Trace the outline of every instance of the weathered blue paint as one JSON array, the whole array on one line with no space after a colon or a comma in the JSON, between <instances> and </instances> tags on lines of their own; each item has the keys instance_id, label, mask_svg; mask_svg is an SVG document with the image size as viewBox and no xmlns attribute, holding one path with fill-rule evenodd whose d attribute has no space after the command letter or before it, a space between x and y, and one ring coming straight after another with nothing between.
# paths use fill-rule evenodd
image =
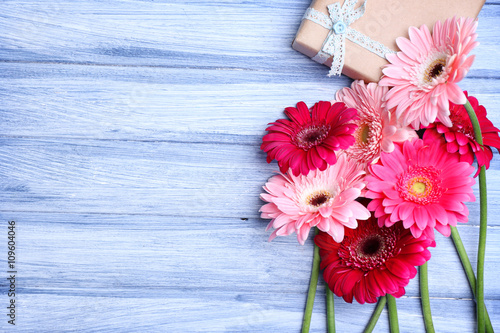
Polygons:
<instances>
[{"instance_id":1,"label":"weathered blue paint","mask_svg":"<svg viewBox=\"0 0 500 333\"><path fill-rule=\"evenodd\" d=\"M327 68L292 50L290 45L308 1L111 1L13 0L0 2L0 223L0 239L4 239L8 219L17 221L18 299L17 331L32 332L90 331L94 332L299 332L312 260L312 241L301 247L292 236L267 243L266 221L259 219L261 185L277 170L276 164L268 165L259 146L266 124L282 116L283 108L303 100L308 103L333 99L335 91L350 84L349 78L326 78ZM438 235L429 265L431 302L437 332L474 332L474 303L451 240ZM488 1L479 17L477 58L467 78L459 84L486 105L491 120L500 127L499 1ZM497 282L500 266L500 158L496 151L488 176L490 225L487 244L486 301L494 326L500 328L500 286ZM398 303L401 332L423 332L417 281L412 281ZM361 332L370 315L374 305L347 304L335 297L338 332ZM478 203L470 203L470 223L458 227L474 265L477 248ZM325 332L324 285L320 282L311 332ZM0 309L6 305L6 241L0 241ZM388 317L384 310L376 331L388 332ZM12 329L0 310L0 331Z\"/></svg>"}]
</instances>

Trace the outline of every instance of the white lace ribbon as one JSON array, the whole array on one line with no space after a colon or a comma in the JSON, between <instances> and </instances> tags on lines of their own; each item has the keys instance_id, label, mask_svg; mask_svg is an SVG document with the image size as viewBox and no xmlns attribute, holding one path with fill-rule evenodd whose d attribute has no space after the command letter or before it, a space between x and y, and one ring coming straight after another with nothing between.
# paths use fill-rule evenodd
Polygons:
<instances>
[{"instance_id":1,"label":"white lace ribbon","mask_svg":"<svg viewBox=\"0 0 500 333\"><path fill-rule=\"evenodd\" d=\"M303 19L307 19L320 25L329 30L328 35L324 42L320 51L311 59L323 64L333 55L332 65L330 70L328 76L336 75L340 75L344 66L345 50L345 38L355 43L385 59L386 53L396 53L395 51L359 32L351 28L350 25L364 14L367 0L363 1L362 5L355 9L354 8L358 0L346 0L343 6L338 2L328 5L329 16L312 8L308 8L305 13Z\"/></svg>"}]
</instances>

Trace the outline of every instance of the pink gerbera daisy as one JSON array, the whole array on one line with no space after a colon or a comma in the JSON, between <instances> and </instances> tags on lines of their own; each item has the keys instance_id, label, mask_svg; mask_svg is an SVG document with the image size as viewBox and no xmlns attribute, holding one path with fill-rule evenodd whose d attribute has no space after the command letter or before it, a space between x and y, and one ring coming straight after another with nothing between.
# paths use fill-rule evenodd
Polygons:
<instances>
[{"instance_id":1,"label":"pink gerbera daisy","mask_svg":"<svg viewBox=\"0 0 500 333\"><path fill-rule=\"evenodd\" d=\"M409 40L400 36L396 41L401 51L396 54L388 54L387 58L390 63L383 70L384 75L379 84L385 86L394 86L387 94L387 108L396 107L396 115L405 124L411 124L417 130L421 125L426 126L433 122L437 119L446 126L450 127L452 123L449 117L449 101L458 104L464 104L466 99L462 91L457 85L465 76L473 62L474 56L468 56L469 52L477 45L475 32L478 22L470 18L452 18L446 20L443 24L439 21L434 25L432 36L428 28L424 25L419 29L412 26L409 30Z\"/></svg>"},{"instance_id":2,"label":"pink gerbera daisy","mask_svg":"<svg viewBox=\"0 0 500 333\"><path fill-rule=\"evenodd\" d=\"M475 169L467 162L460 162L457 154L448 153L445 145L438 141L424 145L424 141L420 139L416 139L397 145L392 153L382 153L379 162L370 166L368 171L372 174L366 177L367 187L366 197L374 199L368 204L368 209L374 212L379 221L379 225L390 226L401 220L404 228L409 229L415 237L420 237L424 231L428 238L434 238L434 228L446 236L450 236L450 226L456 226L457 222L468 222L468 210L464 202L475 200L472 187L475 182L471 175Z\"/></svg>"},{"instance_id":3,"label":"pink gerbera daisy","mask_svg":"<svg viewBox=\"0 0 500 333\"><path fill-rule=\"evenodd\" d=\"M409 230L405 229L400 224L389 227L378 227L376 219L372 217L366 221L360 221L357 229L348 229L342 242L338 243L325 233L319 233L315 238L315 243L320 249L321 263L319 268L324 269L323 276L329 287L335 295L342 297L347 302L352 303L354 297L360 304L377 302L377 297L389 294L399 298L406 293L404 287L408 285L409 281L416 276L417 271L415 267L422 265L430 259L431 253L426 247L435 246L435 242L427 238L423 235L418 238L414 238Z\"/></svg>"},{"instance_id":4,"label":"pink gerbera daisy","mask_svg":"<svg viewBox=\"0 0 500 333\"><path fill-rule=\"evenodd\" d=\"M267 193L261 193L261 199L267 202L260 210L262 218L271 218L267 231L272 227L276 229L270 236L270 241L277 236L286 236L296 232L299 243L303 245L308 236L311 227L317 226L319 230L326 232L338 242L342 241L344 234L344 227L351 228L357 228L357 220L367 219L370 215L369 210L354 199L359 197L365 185L363 178L365 174L361 165L349 160L344 153L340 153L336 164L329 166L325 171L313 170L307 175L294 176L291 172L274 176L266 184L264 188Z\"/></svg>"},{"instance_id":5,"label":"pink gerbera daisy","mask_svg":"<svg viewBox=\"0 0 500 333\"><path fill-rule=\"evenodd\" d=\"M484 147L476 142L473 128L467 112L464 106L450 103L450 107L452 126L448 128L439 122L432 123L426 129L423 136L424 142L438 140L444 138L448 152L452 153L459 152L460 160L472 164L475 156L478 164L478 168L475 177L479 174L480 168L484 165L488 170L490 162L493 157L491 146L500 150L500 144L499 129L495 127L487 117L486 109L481 105L479 105L478 100L472 96L468 96L467 92L464 92L476 114L480 125Z\"/></svg>"},{"instance_id":6,"label":"pink gerbera daisy","mask_svg":"<svg viewBox=\"0 0 500 333\"><path fill-rule=\"evenodd\" d=\"M384 98L390 88L380 86L375 83L366 84L362 81L358 80L353 82L350 88L344 88L337 92L336 96L336 100L344 103L349 107L354 108L358 111L358 119L352 121L358 126L354 134L355 139L355 143L346 150L347 155L360 163L369 163L377 159L380 155L380 151L391 152L394 148L394 142L402 142L410 138L418 137L416 132L410 128L401 126L396 122L396 118L385 106Z\"/></svg>"},{"instance_id":7,"label":"pink gerbera daisy","mask_svg":"<svg viewBox=\"0 0 500 333\"><path fill-rule=\"evenodd\" d=\"M311 112L303 102L299 102L296 108L290 107L285 109L285 114L292 120L284 119L279 119L266 129L268 133L263 138L261 149L267 153L267 162L270 163L273 159L277 160L282 173L288 172L289 168L296 177L300 174L306 175L311 170L325 170L328 166L336 163L335 150L345 149L354 143L353 133L357 125L350 123L356 116L356 109L348 108L342 103L319 102L314 105Z\"/></svg>"}]
</instances>

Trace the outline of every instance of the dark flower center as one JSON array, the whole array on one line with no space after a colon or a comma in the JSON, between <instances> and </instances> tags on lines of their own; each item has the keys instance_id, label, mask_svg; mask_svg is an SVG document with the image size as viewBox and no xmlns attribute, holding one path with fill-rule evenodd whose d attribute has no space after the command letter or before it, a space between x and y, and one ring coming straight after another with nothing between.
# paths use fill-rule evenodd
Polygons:
<instances>
[{"instance_id":1,"label":"dark flower center","mask_svg":"<svg viewBox=\"0 0 500 333\"><path fill-rule=\"evenodd\" d=\"M371 256L377 253L383 246L383 240L377 237L372 237L374 238L369 238L365 240L361 245L360 243L360 255Z\"/></svg>"},{"instance_id":2,"label":"dark flower center","mask_svg":"<svg viewBox=\"0 0 500 333\"><path fill-rule=\"evenodd\" d=\"M333 196L327 191L320 191L322 192L315 193L308 196L307 201L308 204L315 207L319 207L327 202Z\"/></svg>"},{"instance_id":3,"label":"dark flower center","mask_svg":"<svg viewBox=\"0 0 500 333\"><path fill-rule=\"evenodd\" d=\"M443 64L439 63L435 65L430 72L430 76L434 78L438 77L442 72L444 68Z\"/></svg>"},{"instance_id":4,"label":"dark flower center","mask_svg":"<svg viewBox=\"0 0 500 333\"><path fill-rule=\"evenodd\" d=\"M325 125L312 125L302 129L293 137L293 141L295 145L302 149L306 150L306 151L313 147L322 143L325 138L327 138L330 128L329 126Z\"/></svg>"},{"instance_id":5,"label":"dark flower center","mask_svg":"<svg viewBox=\"0 0 500 333\"><path fill-rule=\"evenodd\" d=\"M428 83L431 83L433 79L438 78L443 72L446 65L446 59L440 58L441 59L436 59L427 69L424 76L424 80Z\"/></svg>"},{"instance_id":6,"label":"dark flower center","mask_svg":"<svg viewBox=\"0 0 500 333\"><path fill-rule=\"evenodd\" d=\"M369 271L377 268L385 264L385 262L399 253L400 249L398 242L400 238L400 227L395 225L389 228L385 227L381 228L375 223L363 224L363 227L358 226L358 228L347 232L345 237L340 245L338 255L346 266L350 266L358 268L364 271Z\"/></svg>"}]
</instances>

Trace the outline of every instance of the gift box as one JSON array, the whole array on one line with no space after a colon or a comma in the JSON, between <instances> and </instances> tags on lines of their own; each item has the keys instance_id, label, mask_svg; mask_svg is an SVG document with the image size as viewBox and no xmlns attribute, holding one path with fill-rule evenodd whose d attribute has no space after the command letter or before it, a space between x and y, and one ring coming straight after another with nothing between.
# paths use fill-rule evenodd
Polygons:
<instances>
[{"instance_id":1,"label":"gift box","mask_svg":"<svg viewBox=\"0 0 500 333\"><path fill-rule=\"evenodd\" d=\"M331 0L314 0L305 15L313 19L303 19L292 45L294 49L330 67L333 61L336 68L341 67L338 71L353 79L362 79L367 82L378 82L382 74L382 67L388 63L381 53L399 51L395 41L397 37L408 37L408 30L410 26L420 27L425 24L431 29L436 21L442 21L454 16L477 17L486 0L368 0L364 1L348 0L335 1ZM341 19L332 20L331 11L327 6L336 3L336 9L344 12L344 23ZM326 39L338 38L336 48L331 45L324 45ZM343 67L339 66L338 55L343 53ZM346 30L350 33L350 39L344 37ZM329 50L333 57L324 52L325 48ZM348 5L352 7L351 12L345 10ZM342 37L344 45L340 45ZM355 43L351 39L356 39Z\"/></svg>"}]
</instances>

